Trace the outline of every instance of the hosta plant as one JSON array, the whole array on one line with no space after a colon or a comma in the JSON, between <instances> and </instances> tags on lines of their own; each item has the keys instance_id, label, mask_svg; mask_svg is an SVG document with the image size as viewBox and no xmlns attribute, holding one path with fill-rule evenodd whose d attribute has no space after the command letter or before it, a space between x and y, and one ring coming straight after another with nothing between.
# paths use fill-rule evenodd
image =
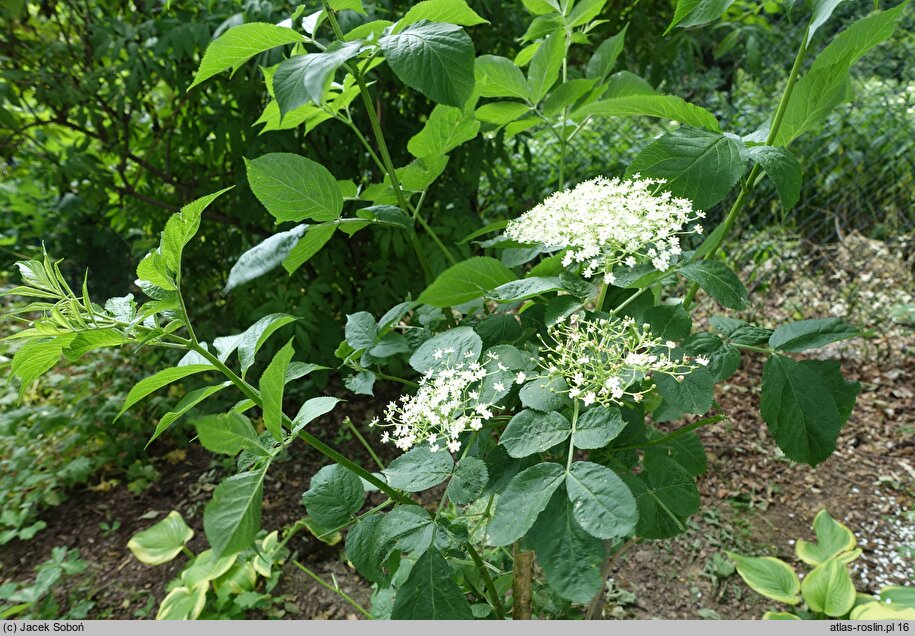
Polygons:
<instances>
[{"instance_id":1,"label":"hosta plant","mask_svg":"<svg viewBox=\"0 0 915 636\"><path fill-rule=\"evenodd\" d=\"M775 557L751 557L729 552L728 555L735 564L739 574L754 591L768 598L790 606L790 611L767 611L762 618L769 620L849 619L854 620L915 620L915 587L884 586L876 596L856 591L848 566L862 554L854 534L844 525L835 520L823 509L814 518L813 526L816 542L796 541L796 557L811 568L802 581L791 565Z\"/></svg>"},{"instance_id":2,"label":"hosta plant","mask_svg":"<svg viewBox=\"0 0 915 636\"><path fill-rule=\"evenodd\" d=\"M218 392L233 392L239 400L229 411L194 418L199 441L208 450L236 458L237 470L216 488L202 521L213 563L258 555L262 493L272 462L292 443L308 444L327 459L302 497L310 522L330 533L345 532L345 559L373 585L371 617L403 619L528 618L546 611L531 600L545 590L568 606L589 604L603 590L607 561L629 542L668 538L683 532L701 503L695 480L707 467L698 428L728 417L715 399L715 386L732 376L746 354L764 358L760 408L775 443L788 459L815 465L830 457L860 387L842 377L838 362L796 356L858 334L836 319L813 319L766 327L718 314L705 324L692 319L700 289L707 305L737 312L750 302L746 287L718 255L762 177L773 180L787 209L799 199L800 164L788 147L847 96L850 64L891 34L906 3L863 18L838 34L808 66L815 35L837 3L814 2L796 59L768 125L759 131L726 131L711 113L615 67L626 32L598 44L591 41L605 3L599 0L524 2L535 16L516 60L477 54L465 28L487 22L461 0L425 0L396 20L338 20L338 12L366 13L359 0L327 0L312 14L299 10L284 24L243 24L227 30L206 50L194 85L279 45L288 48L286 61L264 70L268 100L261 122L266 128L301 127L304 134L331 118L345 125L378 168L358 181L342 181L312 159L286 152L249 159L246 182L278 223L291 225L243 254L228 276L228 293L282 265L291 274L332 240L369 229L402 232L427 280L380 317L363 311L346 316L339 369L350 392L371 395L381 381L404 391L360 432L378 466L364 467L320 437L312 422L333 410L339 397L315 396L287 414L286 386L319 369L288 341L254 378L258 353L270 337L297 317L270 313L243 331L201 342L183 291L182 251L200 227L202 213L222 192L193 201L167 221L159 245L139 263L137 286L149 300L128 296L95 303L85 282L74 292L51 257L19 264L24 284L10 293L35 299L11 370L24 386L55 365L61 354L75 360L101 346L153 346L182 351L181 362L138 383L125 400L124 411L162 387L193 377L202 380L151 432L151 442ZM430 186L448 176L448 152L477 136L515 135L543 126L563 145L594 117L656 116L682 124L646 144L622 178L595 178L567 189L562 162L556 193L531 210L486 225L457 244L444 244L424 203ZM436 104L407 146L410 163L394 165L371 87L382 67ZM713 22L728 3L679 2L672 29ZM210 588L182 581L169 593L187 617L199 611ZM730 204L722 222L703 227L706 210L727 199ZM568 51L595 44L587 65L575 67ZM387 443L396 458L386 464L371 447Z\"/></svg>"}]
</instances>

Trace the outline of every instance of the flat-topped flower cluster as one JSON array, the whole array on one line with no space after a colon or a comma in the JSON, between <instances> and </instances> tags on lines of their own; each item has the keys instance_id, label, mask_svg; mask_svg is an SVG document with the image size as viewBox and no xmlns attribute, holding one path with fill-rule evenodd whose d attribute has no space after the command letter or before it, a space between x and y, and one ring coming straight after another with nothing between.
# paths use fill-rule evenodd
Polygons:
<instances>
[{"instance_id":1,"label":"flat-topped flower cluster","mask_svg":"<svg viewBox=\"0 0 915 636\"><path fill-rule=\"evenodd\" d=\"M653 387L643 381L657 374L666 374L680 381L695 368L707 365L709 360L701 356L674 358L673 354L676 344L670 341L664 342L652 335L647 325L638 325L633 318L580 320L576 315L549 328L550 342L544 341L540 365L550 377L562 377L568 386L568 397L579 399L587 406L596 403L606 406L622 404L627 398L639 403Z\"/></svg>"},{"instance_id":2,"label":"flat-topped flower cluster","mask_svg":"<svg viewBox=\"0 0 915 636\"><path fill-rule=\"evenodd\" d=\"M579 263L584 265L583 276L589 278L601 272L608 284L613 282L612 268L621 264L631 267L644 262L651 262L656 269L663 271L670 269L673 258L681 253L680 236L690 233L702 234L702 226L696 223L688 230L683 230L686 225L706 216L703 211L694 211L690 200L674 197L668 192L655 193L665 181L656 179L640 179L637 174L634 179L623 180L600 177L580 183L573 189L556 192L536 207L510 222L504 232L508 238L526 244L538 244L557 249L567 249L563 261L563 266Z\"/></svg>"},{"instance_id":3,"label":"flat-topped flower cluster","mask_svg":"<svg viewBox=\"0 0 915 636\"><path fill-rule=\"evenodd\" d=\"M480 430L485 422L493 417L494 404L486 401L484 383L488 375L505 371L496 354L489 352L486 365L476 361L460 362L451 366L441 366L427 372L420 380L417 392L413 395L403 395L396 401L389 403L385 411L383 421L373 420L370 426L385 428L381 439L382 443L392 443L405 452L420 443L428 443L432 451L437 451L445 448L454 453L461 449L460 433ZM432 356L438 360L453 350L435 351ZM505 386L497 381L493 387L497 394L504 391ZM486 367L493 367L493 372L488 371Z\"/></svg>"}]
</instances>

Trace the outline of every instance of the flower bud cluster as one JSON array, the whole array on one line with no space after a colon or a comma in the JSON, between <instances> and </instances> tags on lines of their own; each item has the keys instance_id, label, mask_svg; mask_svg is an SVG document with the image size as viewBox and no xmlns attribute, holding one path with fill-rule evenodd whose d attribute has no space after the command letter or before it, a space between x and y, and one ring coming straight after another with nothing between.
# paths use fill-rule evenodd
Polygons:
<instances>
[{"instance_id":1,"label":"flower bud cluster","mask_svg":"<svg viewBox=\"0 0 915 636\"><path fill-rule=\"evenodd\" d=\"M682 229L689 223L706 216L703 211L694 211L689 200L674 197L668 192L656 193L663 180L641 179L636 175L634 179L624 180L600 177L580 183L573 189L556 192L536 207L510 222L504 232L508 238L526 244L538 244L558 249L567 249L563 261L565 268L574 263L582 264L584 277L589 278L602 272L606 283L613 284L612 268L620 264L631 267L643 262L651 262L656 269L665 271L669 269L674 258L681 253L680 235L703 232L702 226L696 223L687 232Z\"/></svg>"},{"instance_id":2,"label":"flower bud cluster","mask_svg":"<svg viewBox=\"0 0 915 636\"><path fill-rule=\"evenodd\" d=\"M582 320L575 315L557 324L548 329L552 342L544 342L540 364L549 376L563 378L568 386L568 397L580 399L586 407L596 403L606 406L623 403L627 398L639 403L652 388L642 381L658 374L670 375L680 382L692 369L707 365L709 361L702 357L677 359L671 355L676 346L672 341L663 342L651 334L647 325L637 325L633 318Z\"/></svg>"}]
</instances>

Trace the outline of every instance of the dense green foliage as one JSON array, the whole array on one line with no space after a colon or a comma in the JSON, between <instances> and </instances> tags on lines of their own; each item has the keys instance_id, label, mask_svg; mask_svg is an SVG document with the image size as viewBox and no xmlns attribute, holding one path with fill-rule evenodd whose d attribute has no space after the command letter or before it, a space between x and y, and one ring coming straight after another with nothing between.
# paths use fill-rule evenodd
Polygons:
<instances>
[{"instance_id":1,"label":"dense green foliage","mask_svg":"<svg viewBox=\"0 0 915 636\"><path fill-rule=\"evenodd\" d=\"M851 95L853 64L894 34L908 2L852 19L839 34L824 35L836 3L675 3L672 16L601 0L526 0L500 27L519 26L517 45L490 29L506 10L457 0L428 0L410 6L327 0L286 14L264 3L229 16L230 4L126 14L115 4L99 3L92 18L68 6L10 8L7 18L22 27L5 70L10 244L23 251L34 238L47 237L46 248L17 263L22 285L4 292L30 301L8 312L25 320L9 367L22 395L64 357L73 363L104 348L139 346L182 352L181 360L134 384L114 417L122 421L149 396L178 382L196 383L146 435L153 442L187 417L204 449L235 459L237 471L218 484L202 517L209 550L195 556L184 546L193 533L177 511L132 539L130 549L141 562L156 566L186 553L190 560L159 607L159 618L233 617L263 606L279 575L288 539L304 526L319 535L345 531L346 557L375 588L370 617L412 619L529 618L533 555L552 593L565 604L587 604L603 590L602 564L630 542L675 537L701 506L696 481L707 465L697 428L727 417L715 400L715 386L733 375L746 351L764 354L760 409L776 446L788 459L816 466L831 455L861 387L845 380L837 362L808 358L810 352L859 333L835 318L804 320L766 327L727 316L751 303L749 291L719 254L757 196L769 188L787 215L811 189L799 141L812 138ZM381 469L375 473L336 450L313 423L335 409L340 397L314 394L333 374L352 392L372 396L379 382L401 384L408 392L359 436ZM261 528L264 484L270 466L299 440L329 459L302 497L308 518L287 529ZM131 293L104 301L48 253L64 250L79 267L99 256L100 230L122 236L138 229L125 253L140 256ZM778 86L745 113L743 100L690 95L676 73L699 73L708 53L761 73L750 81L734 68L718 67L732 87L758 81ZM760 42L777 38L772 24L787 24L796 55L759 63ZM46 211L51 186L61 195L45 227L29 220L35 205ZM127 269L109 260L103 287L122 288ZM385 466L371 449L379 440L405 452ZM706 328L693 318L698 300L721 309ZM22 537L32 503L9 524ZM610 156L581 150L596 141L614 148ZM693 28L730 29L723 41ZM72 233L73 219L86 219L88 234ZM48 63L39 63L46 40L54 41ZM24 77L40 64L45 84ZM430 491L448 482L436 508ZM291 396L302 405L294 416L287 414Z\"/></svg>"}]
</instances>

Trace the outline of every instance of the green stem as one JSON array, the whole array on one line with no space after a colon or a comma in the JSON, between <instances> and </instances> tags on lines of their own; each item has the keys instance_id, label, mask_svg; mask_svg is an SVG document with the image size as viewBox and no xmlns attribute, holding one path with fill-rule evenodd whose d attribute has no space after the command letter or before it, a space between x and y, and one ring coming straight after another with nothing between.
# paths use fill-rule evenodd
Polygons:
<instances>
[{"instance_id":1,"label":"green stem","mask_svg":"<svg viewBox=\"0 0 915 636\"><path fill-rule=\"evenodd\" d=\"M660 438L646 442L618 447L614 447L613 451L635 450L664 445L677 438L689 432L710 424L726 419L724 415L718 415L685 425Z\"/></svg>"},{"instance_id":2,"label":"green stem","mask_svg":"<svg viewBox=\"0 0 915 636\"><path fill-rule=\"evenodd\" d=\"M180 310L187 330L192 344L197 345L198 341L192 325L189 316L181 289L181 277L179 272L176 276L176 284Z\"/></svg>"},{"instance_id":3,"label":"green stem","mask_svg":"<svg viewBox=\"0 0 915 636\"><path fill-rule=\"evenodd\" d=\"M326 457L343 466L364 479L392 498L396 502L409 505L417 505L414 501L399 491L394 489L367 470L347 458L315 436L303 430L297 434L304 441ZM199 354L224 375L250 399L260 408L264 405L259 391L237 375L221 361L199 345L190 344L189 349ZM288 428L292 429L292 421L284 413L283 422Z\"/></svg>"},{"instance_id":4,"label":"green stem","mask_svg":"<svg viewBox=\"0 0 915 636\"><path fill-rule=\"evenodd\" d=\"M645 292L652 288L648 287L644 287L634 293L630 296L623 302L610 312L613 316L620 312Z\"/></svg>"},{"instance_id":5,"label":"green stem","mask_svg":"<svg viewBox=\"0 0 915 636\"><path fill-rule=\"evenodd\" d=\"M337 594L369 620L374 620L373 616L353 599L339 588L337 585L331 585L325 581L318 575L299 562L293 560L293 564L304 572L319 584L329 590Z\"/></svg>"},{"instance_id":6,"label":"green stem","mask_svg":"<svg viewBox=\"0 0 915 636\"><path fill-rule=\"evenodd\" d=\"M491 597L490 601L498 619L503 621L505 617L504 609L491 577L481 557L472 545L468 542L466 546L467 551L482 576L485 585Z\"/></svg>"},{"instance_id":7,"label":"green stem","mask_svg":"<svg viewBox=\"0 0 915 636\"><path fill-rule=\"evenodd\" d=\"M417 214L416 216L416 220L420 225L429 235L445 256L448 261L453 265L457 263L455 258L441 240L436 233L422 216Z\"/></svg>"},{"instance_id":8,"label":"green stem","mask_svg":"<svg viewBox=\"0 0 915 636\"><path fill-rule=\"evenodd\" d=\"M392 159L382 131L379 118L363 75L355 63L347 62L347 66L355 79L357 83L381 157L383 167L387 174L399 205L407 214L411 212L411 208L396 174ZM431 281L433 276L431 268L414 231L411 231L410 243L416 253L427 281ZM327 0L322 0L322 5L337 39L343 41L344 37L335 14L331 9Z\"/></svg>"},{"instance_id":9,"label":"green stem","mask_svg":"<svg viewBox=\"0 0 915 636\"><path fill-rule=\"evenodd\" d=\"M351 418L347 417L344 421L357 438L362 445L364 447L380 470L384 470L385 467L383 463L354 424Z\"/></svg>"},{"instance_id":10,"label":"green stem","mask_svg":"<svg viewBox=\"0 0 915 636\"><path fill-rule=\"evenodd\" d=\"M418 383L395 376L390 375L375 371L375 374L378 379L396 382L412 388L418 388Z\"/></svg>"},{"instance_id":11,"label":"green stem","mask_svg":"<svg viewBox=\"0 0 915 636\"><path fill-rule=\"evenodd\" d=\"M762 171L758 163L751 171L747 179L743 182L740 193L732 206L721 227L711 234L706 241L712 241L707 249L703 249L705 245L701 246L699 250L701 259L707 259L715 256L733 226L759 180ZM771 145L776 140L778 132L788 108L793 91L798 79L800 71L807 49L808 30L805 31L782 95L771 123L765 145ZM688 310L694 299L699 287L697 283L692 283L684 299L683 306Z\"/></svg>"},{"instance_id":12,"label":"green stem","mask_svg":"<svg viewBox=\"0 0 915 636\"><path fill-rule=\"evenodd\" d=\"M188 558L192 560L196 559L196 555L185 545L182 546L182 551Z\"/></svg>"},{"instance_id":13,"label":"green stem","mask_svg":"<svg viewBox=\"0 0 915 636\"><path fill-rule=\"evenodd\" d=\"M576 430L577 422L579 414L579 401L577 398L573 400L573 415L571 425L571 431L568 455L566 469L567 474L570 470L574 455L575 446L574 445L574 437Z\"/></svg>"}]
</instances>

